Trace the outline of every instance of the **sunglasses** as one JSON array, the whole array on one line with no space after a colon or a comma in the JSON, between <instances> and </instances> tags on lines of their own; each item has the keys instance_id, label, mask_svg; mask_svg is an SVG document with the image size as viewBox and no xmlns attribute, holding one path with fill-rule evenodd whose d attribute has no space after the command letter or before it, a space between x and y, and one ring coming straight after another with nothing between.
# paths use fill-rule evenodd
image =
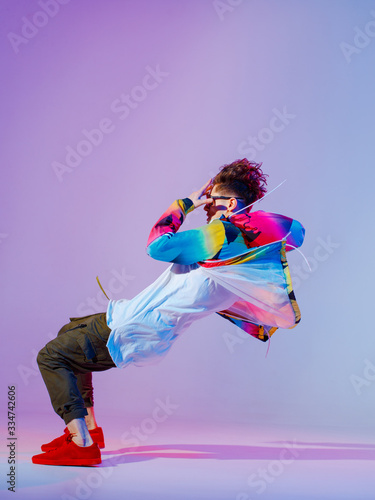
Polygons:
<instances>
[{"instance_id":1,"label":"sunglasses","mask_svg":"<svg viewBox=\"0 0 375 500\"><path fill-rule=\"evenodd\" d=\"M214 200L221 199L230 199L234 198L239 200L243 200L245 199L241 197L229 196L212 196L208 194L206 194L206 197Z\"/></svg>"}]
</instances>

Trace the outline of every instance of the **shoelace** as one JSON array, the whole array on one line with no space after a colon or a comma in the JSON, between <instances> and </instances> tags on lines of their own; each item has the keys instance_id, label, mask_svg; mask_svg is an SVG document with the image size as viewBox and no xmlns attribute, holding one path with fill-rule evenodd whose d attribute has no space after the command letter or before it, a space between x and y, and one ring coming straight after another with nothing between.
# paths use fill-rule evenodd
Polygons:
<instances>
[{"instance_id":1,"label":"shoelace","mask_svg":"<svg viewBox=\"0 0 375 500\"><path fill-rule=\"evenodd\" d=\"M77 435L73 433L69 433L66 438L66 440L68 443L72 441L74 436Z\"/></svg>"},{"instance_id":2,"label":"shoelace","mask_svg":"<svg viewBox=\"0 0 375 500\"><path fill-rule=\"evenodd\" d=\"M69 443L72 441L75 434L70 433L65 437L65 441ZM56 448L52 448L54 449L51 449L45 452L46 453L52 453L56 452Z\"/></svg>"}]
</instances>

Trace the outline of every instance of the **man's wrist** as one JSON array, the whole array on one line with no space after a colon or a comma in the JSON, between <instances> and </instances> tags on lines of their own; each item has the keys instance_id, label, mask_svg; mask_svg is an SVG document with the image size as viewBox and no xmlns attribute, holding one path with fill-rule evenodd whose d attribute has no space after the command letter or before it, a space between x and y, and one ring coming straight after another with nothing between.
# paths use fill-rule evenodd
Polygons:
<instances>
[{"instance_id":1,"label":"man's wrist","mask_svg":"<svg viewBox=\"0 0 375 500\"><path fill-rule=\"evenodd\" d=\"M189 198L183 198L185 199L181 199L184 209L185 213L187 214L192 211L193 211L195 207L193 201Z\"/></svg>"}]
</instances>

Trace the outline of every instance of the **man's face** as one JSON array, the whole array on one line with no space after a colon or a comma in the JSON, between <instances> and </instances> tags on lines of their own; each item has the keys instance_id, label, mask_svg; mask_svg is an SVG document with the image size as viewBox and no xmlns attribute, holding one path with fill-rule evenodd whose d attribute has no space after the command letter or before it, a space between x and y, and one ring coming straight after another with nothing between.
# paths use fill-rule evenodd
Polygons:
<instances>
[{"instance_id":1,"label":"man's face","mask_svg":"<svg viewBox=\"0 0 375 500\"><path fill-rule=\"evenodd\" d=\"M207 214L207 223L214 219L222 217L221 215L226 213L230 200L226 199L218 199L210 203L205 205L204 208ZM212 189L210 195L215 196L219 196L224 194L219 192L218 186L215 185ZM206 196L210 197L209 195Z\"/></svg>"}]
</instances>

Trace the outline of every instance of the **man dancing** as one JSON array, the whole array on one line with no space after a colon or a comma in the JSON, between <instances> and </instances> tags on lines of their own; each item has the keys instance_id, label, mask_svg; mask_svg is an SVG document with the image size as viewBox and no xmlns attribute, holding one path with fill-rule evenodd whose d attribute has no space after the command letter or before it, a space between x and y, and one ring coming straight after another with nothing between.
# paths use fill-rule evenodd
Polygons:
<instances>
[{"instance_id":1,"label":"man dancing","mask_svg":"<svg viewBox=\"0 0 375 500\"><path fill-rule=\"evenodd\" d=\"M222 167L219 173L187 198L175 200L152 228L147 244L147 252L152 258L172 263L157 280L132 299L110 300L106 312L73 319L59 331L57 338L49 342L38 354L37 361L55 412L64 420L66 427L63 435L42 446L42 453L31 458L33 463L51 465L93 465L101 463L100 448L104 448L104 436L95 419L93 397L92 372L131 364L142 365L160 360L169 350L177 338L194 321L216 312L260 340L267 341L277 328L292 328L300 321L300 314L293 292L285 252L301 245L304 238L304 229L300 223L285 216L259 211L250 213L252 204L264 196L266 180L259 164L243 159ZM188 213L203 205L207 215L207 224L199 228L178 232Z\"/></svg>"}]
</instances>

